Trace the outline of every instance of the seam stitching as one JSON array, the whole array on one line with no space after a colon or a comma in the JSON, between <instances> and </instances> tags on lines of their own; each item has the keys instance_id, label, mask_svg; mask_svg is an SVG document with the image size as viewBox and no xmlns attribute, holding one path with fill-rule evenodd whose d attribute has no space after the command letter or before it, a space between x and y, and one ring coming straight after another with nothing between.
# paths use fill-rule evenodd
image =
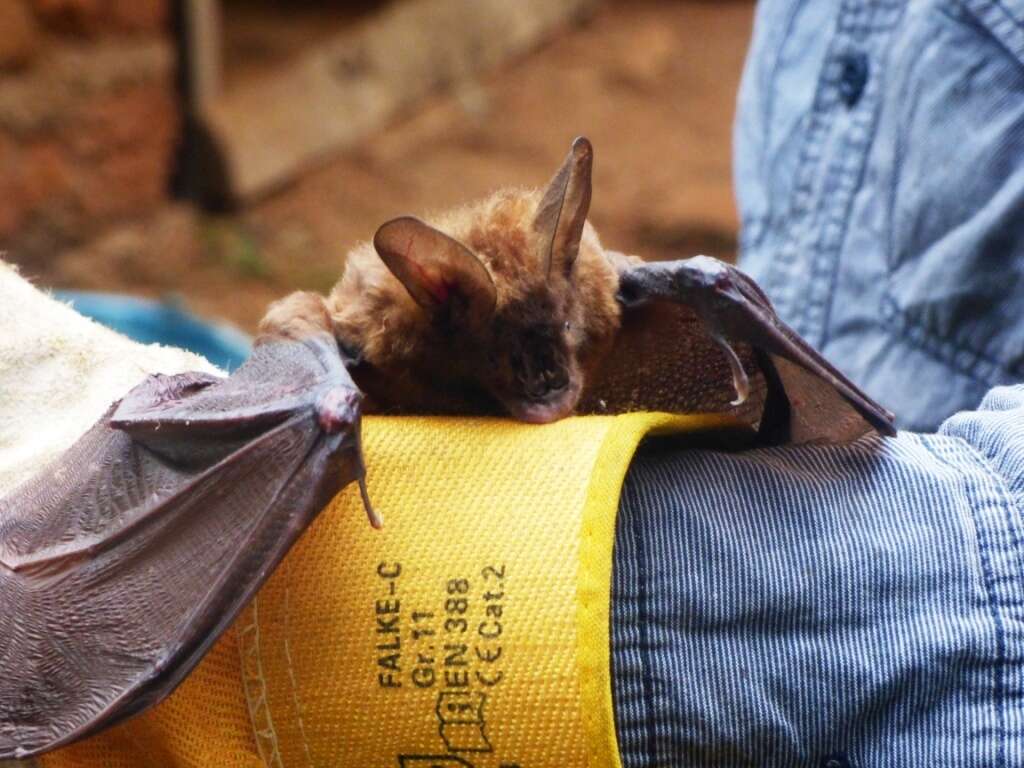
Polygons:
<instances>
[{"instance_id":1,"label":"seam stitching","mask_svg":"<svg viewBox=\"0 0 1024 768\"><path fill-rule=\"evenodd\" d=\"M1007 737L1006 690L1007 660L1006 633L996 588L996 580L992 564L991 526L983 521L978 513L980 508L990 508L992 503L983 499L973 481L968 478L958 466L934 446L922 441L927 450L944 465L954 471L967 498L978 506L971 506L972 517L978 536L979 563L982 569L986 595L986 601L995 631L996 661L992 683L997 721L998 741L997 766L1006 766ZM965 439L957 437L958 441L969 448L974 448ZM987 463L982 463L987 475L989 470ZM1004 504L998 504L1000 510L1004 510Z\"/></svg>"}]
</instances>

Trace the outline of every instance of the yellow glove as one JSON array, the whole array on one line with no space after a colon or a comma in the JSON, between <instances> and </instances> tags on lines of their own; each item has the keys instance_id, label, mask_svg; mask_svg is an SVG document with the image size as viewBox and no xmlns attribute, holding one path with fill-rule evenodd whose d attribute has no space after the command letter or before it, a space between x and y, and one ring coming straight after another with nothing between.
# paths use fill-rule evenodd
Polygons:
<instances>
[{"instance_id":1,"label":"yellow glove","mask_svg":"<svg viewBox=\"0 0 1024 768\"><path fill-rule=\"evenodd\" d=\"M242 616L180 688L159 707L105 733L42 758L42 766L338 766L345 768L558 768L619 766L611 697L609 610L614 523L623 478L639 441L650 433L681 433L724 426L721 417L633 414L619 417L580 417L541 427L504 420L374 417L363 422L371 498L386 519L383 532L367 527L356 489L348 487L314 523Z\"/></svg>"}]
</instances>

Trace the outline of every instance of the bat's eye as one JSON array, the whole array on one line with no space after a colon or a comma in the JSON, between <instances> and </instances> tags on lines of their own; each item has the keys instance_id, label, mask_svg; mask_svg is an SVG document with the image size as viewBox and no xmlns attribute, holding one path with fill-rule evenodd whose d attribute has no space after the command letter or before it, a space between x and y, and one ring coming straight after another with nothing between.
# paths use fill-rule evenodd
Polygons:
<instances>
[{"instance_id":1,"label":"bat's eye","mask_svg":"<svg viewBox=\"0 0 1024 768\"><path fill-rule=\"evenodd\" d=\"M564 330L568 332L569 331L571 330L571 325L569 321L564 322Z\"/></svg>"}]
</instances>

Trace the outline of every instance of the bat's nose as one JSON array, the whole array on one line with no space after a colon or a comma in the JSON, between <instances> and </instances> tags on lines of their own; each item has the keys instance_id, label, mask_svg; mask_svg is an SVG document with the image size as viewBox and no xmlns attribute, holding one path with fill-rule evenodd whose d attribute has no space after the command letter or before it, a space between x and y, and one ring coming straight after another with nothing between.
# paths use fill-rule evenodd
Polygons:
<instances>
[{"instance_id":1,"label":"bat's nose","mask_svg":"<svg viewBox=\"0 0 1024 768\"><path fill-rule=\"evenodd\" d=\"M568 374L563 370L558 369L554 370L546 370L541 374L529 379L524 388L527 397L538 400L559 395L569 385Z\"/></svg>"},{"instance_id":2,"label":"bat's nose","mask_svg":"<svg viewBox=\"0 0 1024 768\"><path fill-rule=\"evenodd\" d=\"M561 368L557 368L553 370L545 370L543 377L546 386L549 392L558 392L565 389L568 385L568 375L567 371Z\"/></svg>"},{"instance_id":3,"label":"bat's nose","mask_svg":"<svg viewBox=\"0 0 1024 768\"><path fill-rule=\"evenodd\" d=\"M360 413L360 403L362 398L359 392L352 389L340 387L335 387L326 391L319 399L316 406L318 421L322 429L329 434L336 434L350 429L357 423Z\"/></svg>"}]
</instances>

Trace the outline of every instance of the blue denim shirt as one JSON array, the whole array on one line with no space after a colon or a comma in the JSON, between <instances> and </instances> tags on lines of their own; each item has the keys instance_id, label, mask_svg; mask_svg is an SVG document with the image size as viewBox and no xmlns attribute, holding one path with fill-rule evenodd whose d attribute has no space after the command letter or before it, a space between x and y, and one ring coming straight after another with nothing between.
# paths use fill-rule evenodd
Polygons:
<instances>
[{"instance_id":1,"label":"blue denim shirt","mask_svg":"<svg viewBox=\"0 0 1024 768\"><path fill-rule=\"evenodd\" d=\"M975 406L993 385L1024 381L1024 109L1024 0L762 0L758 6L753 40L740 92L735 137L735 180L742 222L741 265L764 286L781 316L873 396L896 413L900 427L932 431L951 413Z\"/></svg>"},{"instance_id":2,"label":"blue denim shirt","mask_svg":"<svg viewBox=\"0 0 1024 768\"><path fill-rule=\"evenodd\" d=\"M931 431L956 411L937 433L866 439L849 446L776 448L735 454L651 446L641 452L627 476L617 523L612 606L613 697L624 768L702 766L1019 768L1024 757L1024 386L991 389L1001 383L1024 382L1024 0L761 0L740 97L735 139L735 176L743 226L741 264L765 287L783 317L899 417L900 427Z\"/></svg>"},{"instance_id":3,"label":"blue denim shirt","mask_svg":"<svg viewBox=\"0 0 1024 768\"><path fill-rule=\"evenodd\" d=\"M612 610L614 697L620 750L625 768L756 766L763 768L1021 768L1024 755L1024 386L993 390L980 410L954 416L933 436L902 432L895 439L869 438L850 445L774 448L735 454L652 445L642 452L627 475L617 524Z\"/></svg>"}]
</instances>

